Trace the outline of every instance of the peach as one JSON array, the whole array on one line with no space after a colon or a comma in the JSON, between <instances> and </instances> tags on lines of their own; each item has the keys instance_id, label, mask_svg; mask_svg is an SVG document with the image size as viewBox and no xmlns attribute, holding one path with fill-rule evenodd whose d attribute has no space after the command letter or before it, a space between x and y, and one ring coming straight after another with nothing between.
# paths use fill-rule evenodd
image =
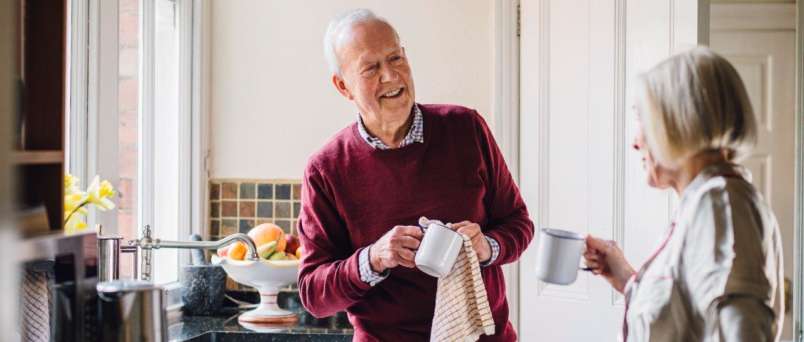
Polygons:
<instances>
[{"instance_id":1,"label":"peach","mask_svg":"<svg viewBox=\"0 0 804 342\"><path fill-rule=\"evenodd\" d=\"M265 223L252 228L248 233L249 237L251 237L257 247L272 241L277 241L276 252L284 252L286 247L286 242L284 236L284 231L277 225L270 223Z\"/></svg>"}]
</instances>

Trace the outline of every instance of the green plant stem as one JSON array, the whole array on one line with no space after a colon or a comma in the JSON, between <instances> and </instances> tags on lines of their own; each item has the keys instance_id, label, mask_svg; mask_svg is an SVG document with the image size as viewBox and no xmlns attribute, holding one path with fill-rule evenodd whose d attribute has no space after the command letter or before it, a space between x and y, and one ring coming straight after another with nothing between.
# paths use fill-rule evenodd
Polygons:
<instances>
[{"instance_id":1,"label":"green plant stem","mask_svg":"<svg viewBox=\"0 0 804 342\"><path fill-rule=\"evenodd\" d=\"M73 215L74 214L83 207L89 204L89 200L85 200L70 213L64 221L63 226L67 224L67 223Z\"/></svg>"}]
</instances>

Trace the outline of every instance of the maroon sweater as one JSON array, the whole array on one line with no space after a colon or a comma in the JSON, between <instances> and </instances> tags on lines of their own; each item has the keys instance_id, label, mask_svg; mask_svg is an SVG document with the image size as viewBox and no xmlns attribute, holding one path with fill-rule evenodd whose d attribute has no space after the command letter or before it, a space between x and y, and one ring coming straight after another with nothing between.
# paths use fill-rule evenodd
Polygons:
<instances>
[{"instance_id":1,"label":"maroon sweater","mask_svg":"<svg viewBox=\"0 0 804 342\"><path fill-rule=\"evenodd\" d=\"M509 314L501 265L517 260L532 239L534 229L525 205L486 123L474 110L452 105L421 105L424 121L424 143L415 143L398 149L386 150L373 149L359 136L356 123L342 130L311 158L305 171L299 229L304 251L299 278L299 293L304 307L315 316L324 317L346 309L350 322L355 326L355 341L409 341L428 340L434 313L437 280L416 269L398 267L391 270L389 277L372 287L359 278L358 253L396 225L416 225L420 215L450 223L466 220L478 223L486 234L500 243L500 253L494 264L481 269L495 323L495 336L482 336L481 341L514 341L517 335L508 320Z\"/></svg>"}]
</instances>

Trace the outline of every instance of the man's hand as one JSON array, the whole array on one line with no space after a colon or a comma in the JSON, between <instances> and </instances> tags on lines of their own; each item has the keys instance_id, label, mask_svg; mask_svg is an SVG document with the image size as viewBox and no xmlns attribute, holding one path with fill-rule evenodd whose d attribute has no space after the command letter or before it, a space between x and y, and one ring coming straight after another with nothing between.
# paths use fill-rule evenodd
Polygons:
<instances>
[{"instance_id":1,"label":"man's hand","mask_svg":"<svg viewBox=\"0 0 804 342\"><path fill-rule=\"evenodd\" d=\"M480 263L488 261L491 256L491 247L489 243L478 224L467 221L463 221L449 225L452 229L471 238L472 245L478 257Z\"/></svg>"},{"instance_id":2,"label":"man's hand","mask_svg":"<svg viewBox=\"0 0 804 342\"><path fill-rule=\"evenodd\" d=\"M369 248L369 256L371 267L374 272L381 273L388 269L396 267L400 265L404 267L415 268L415 253L419 246L423 234L420 227L414 226L395 226Z\"/></svg>"}]
</instances>

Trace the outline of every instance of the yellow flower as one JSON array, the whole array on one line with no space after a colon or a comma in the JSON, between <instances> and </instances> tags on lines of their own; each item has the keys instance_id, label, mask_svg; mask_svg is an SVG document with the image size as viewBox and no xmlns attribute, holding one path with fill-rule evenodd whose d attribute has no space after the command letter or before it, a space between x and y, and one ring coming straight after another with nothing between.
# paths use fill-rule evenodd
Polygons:
<instances>
[{"instance_id":1,"label":"yellow flower","mask_svg":"<svg viewBox=\"0 0 804 342\"><path fill-rule=\"evenodd\" d=\"M70 235L78 233L86 229L87 225L81 218L81 217L77 215L73 215L65 224L64 229L66 235Z\"/></svg>"},{"instance_id":2,"label":"yellow flower","mask_svg":"<svg viewBox=\"0 0 804 342\"><path fill-rule=\"evenodd\" d=\"M79 233L87 228L87 224L84 220L84 216L88 214L87 205L94 204L99 210L103 211L113 209L116 205L109 199L115 196L115 190L109 181L101 181L98 176L95 177L86 192L79 189L79 179L67 173L64 180L64 226L65 234L69 235Z\"/></svg>"},{"instance_id":3,"label":"yellow flower","mask_svg":"<svg viewBox=\"0 0 804 342\"><path fill-rule=\"evenodd\" d=\"M65 219L67 219L67 216L74 211L81 214L86 214L87 212L83 205L86 203L88 196L85 192L78 192L65 195L64 202Z\"/></svg>"},{"instance_id":4,"label":"yellow flower","mask_svg":"<svg viewBox=\"0 0 804 342\"><path fill-rule=\"evenodd\" d=\"M80 191L78 187L80 180L76 177L68 173L69 174L65 174L64 183L65 194L70 194L75 193Z\"/></svg>"},{"instance_id":5,"label":"yellow flower","mask_svg":"<svg viewBox=\"0 0 804 342\"><path fill-rule=\"evenodd\" d=\"M115 204L109 199L115 195L115 191L111 184L107 181L101 182L99 176L96 176L87 190L88 200L90 203L94 204L102 211L109 210L115 208Z\"/></svg>"}]
</instances>

